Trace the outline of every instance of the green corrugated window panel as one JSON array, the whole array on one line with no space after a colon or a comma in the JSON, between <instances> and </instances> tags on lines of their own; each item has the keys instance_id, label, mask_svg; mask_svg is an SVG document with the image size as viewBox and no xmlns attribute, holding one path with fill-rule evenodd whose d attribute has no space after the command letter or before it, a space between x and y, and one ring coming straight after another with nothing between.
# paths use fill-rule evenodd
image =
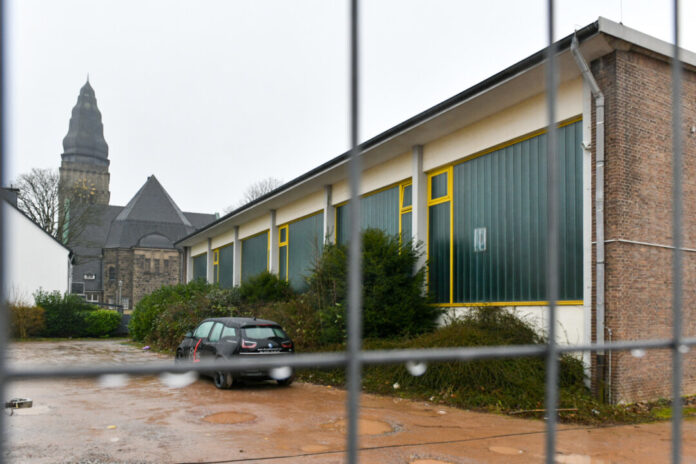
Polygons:
<instances>
[{"instance_id":1,"label":"green corrugated window panel","mask_svg":"<svg viewBox=\"0 0 696 464\"><path fill-rule=\"evenodd\" d=\"M446 202L435 205L429 206L429 243L428 256L429 262L428 273L429 287L437 303L448 303L450 298L450 203Z\"/></svg>"},{"instance_id":2,"label":"green corrugated window panel","mask_svg":"<svg viewBox=\"0 0 696 464\"><path fill-rule=\"evenodd\" d=\"M221 288L231 288L233 285L234 246L229 245L224 247L219 250L219 284Z\"/></svg>"},{"instance_id":3,"label":"green corrugated window panel","mask_svg":"<svg viewBox=\"0 0 696 464\"><path fill-rule=\"evenodd\" d=\"M447 195L448 183L448 174L447 172L431 177L431 199L435 199L443 197Z\"/></svg>"},{"instance_id":4,"label":"green corrugated window panel","mask_svg":"<svg viewBox=\"0 0 696 464\"><path fill-rule=\"evenodd\" d=\"M401 213L401 234L402 244L412 240L412 212Z\"/></svg>"},{"instance_id":5,"label":"green corrugated window panel","mask_svg":"<svg viewBox=\"0 0 696 464\"><path fill-rule=\"evenodd\" d=\"M547 166L546 155L546 135L542 134L458 165L454 166L454 302L497 302L542 301L547 299L545 276L547 238L546 187ZM558 129L561 177L560 214L560 300L582 300L582 150L580 146L582 125L578 122Z\"/></svg>"},{"instance_id":6,"label":"green corrugated window panel","mask_svg":"<svg viewBox=\"0 0 696 464\"><path fill-rule=\"evenodd\" d=\"M268 231L242 241L242 281L246 281L247 279L267 270L268 256Z\"/></svg>"},{"instance_id":7,"label":"green corrugated window panel","mask_svg":"<svg viewBox=\"0 0 696 464\"><path fill-rule=\"evenodd\" d=\"M207 253L206 253L193 257L193 280L201 278L203 279L207 279Z\"/></svg>"},{"instance_id":8,"label":"green corrugated window panel","mask_svg":"<svg viewBox=\"0 0 696 464\"><path fill-rule=\"evenodd\" d=\"M406 185L405 187L404 185L403 193L402 208L405 208L409 206L412 206L412 185Z\"/></svg>"},{"instance_id":9,"label":"green corrugated window panel","mask_svg":"<svg viewBox=\"0 0 696 464\"><path fill-rule=\"evenodd\" d=\"M361 198L361 229L374 228L378 228L391 235L398 235L399 231L399 186L395 187ZM345 244L348 240L349 228L349 203L336 208L336 221L337 229L336 233L337 243Z\"/></svg>"},{"instance_id":10,"label":"green corrugated window panel","mask_svg":"<svg viewBox=\"0 0 696 464\"><path fill-rule=\"evenodd\" d=\"M288 246L284 245L279 247L279 278L283 280L287 280L288 276L287 267L287 256ZM282 230L285 232L285 229Z\"/></svg>"},{"instance_id":11,"label":"green corrugated window panel","mask_svg":"<svg viewBox=\"0 0 696 464\"><path fill-rule=\"evenodd\" d=\"M322 252L323 242L323 213L319 213L314 215L292 223L288 227L288 275L290 284L293 289L297 291L303 291L307 289L305 278L310 274L314 264Z\"/></svg>"}]
</instances>

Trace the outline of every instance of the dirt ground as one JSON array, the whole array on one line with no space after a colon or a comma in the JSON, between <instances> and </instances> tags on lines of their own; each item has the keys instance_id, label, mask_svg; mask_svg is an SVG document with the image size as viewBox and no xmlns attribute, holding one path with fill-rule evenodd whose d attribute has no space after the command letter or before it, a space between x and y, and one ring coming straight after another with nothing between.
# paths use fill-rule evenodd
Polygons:
<instances>
[{"instance_id":1,"label":"dirt ground","mask_svg":"<svg viewBox=\"0 0 696 464\"><path fill-rule=\"evenodd\" d=\"M8 398L27 397L33 400L34 408L21 410L6 418L9 436L4 456L9 463L228 463L241 462L278 464L299 463L345 463L345 392L334 388L295 383L290 388L281 388L271 382L218 391L209 379L203 378L185 387L176 388L170 378L140 377L129 379L124 386L123 379L34 381L10 383ZM543 462L544 422L459 410L425 402L416 402L363 394L360 430L360 462L369 464L516 463ZM670 441L670 423L598 428L578 426L561 426L558 435L556 462L567 464L634 463L669 463ZM113 341L15 342L8 353L12 362L25 366L58 362L62 364L139 363L162 360L159 355ZM684 422L683 463L696 463L696 420Z\"/></svg>"}]
</instances>

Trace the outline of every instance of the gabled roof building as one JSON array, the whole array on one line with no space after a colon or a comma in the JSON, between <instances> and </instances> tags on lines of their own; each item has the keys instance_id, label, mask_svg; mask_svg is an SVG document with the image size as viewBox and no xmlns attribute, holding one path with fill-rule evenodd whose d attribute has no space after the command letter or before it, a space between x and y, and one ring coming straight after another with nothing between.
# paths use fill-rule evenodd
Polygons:
<instances>
[{"instance_id":1,"label":"gabled roof building","mask_svg":"<svg viewBox=\"0 0 696 464\"><path fill-rule=\"evenodd\" d=\"M560 297L556 330L561 344L663 338L671 337L671 152L671 67L672 45L602 18L558 42L557 132L560 167ZM545 51L541 51L361 144L362 227L375 227L423 243L427 252L429 287L438 304L455 314L473 307L502 306L535 322L544 331L548 312L545 264L547 252L546 127ZM233 285L266 268L300 288L317 249L316 242L348 240L348 209L347 152L176 242L185 249L185 279L200 277L226 285ZM670 396L669 350L650 350L640 359L624 352L583 356L593 388L614 403ZM683 50L680 55L684 71L682 92L684 173L684 337L696 334L696 54ZM685 356L683 392L696 395L696 356L693 351Z\"/></svg>"}]
</instances>

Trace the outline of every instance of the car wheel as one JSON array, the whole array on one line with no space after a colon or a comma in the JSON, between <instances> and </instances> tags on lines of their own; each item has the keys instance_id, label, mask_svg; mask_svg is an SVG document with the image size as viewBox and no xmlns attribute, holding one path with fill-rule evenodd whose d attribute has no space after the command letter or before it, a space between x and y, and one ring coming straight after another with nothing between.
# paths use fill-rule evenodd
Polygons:
<instances>
[{"instance_id":1,"label":"car wheel","mask_svg":"<svg viewBox=\"0 0 696 464\"><path fill-rule=\"evenodd\" d=\"M214 382L215 386L219 389L228 389L232 387L233 383L233 378L231 373L227 372L219 371L215 371L214 376Z\"/></svg>"},{"instance_id":2,"label":"car wheel","mask_svg":"<svg viewBox=\"0 0 696 464\"><path fill-rule=\"evenodd\" d=\"M180 349L176 351L175 359L175 363L177 364L181 364L187 361L187 357L186 356L183 352L184 351Z\"/></svg>"},{"instance_id":3,"label":"car wheel","mask_svg":"<svg viewBox=\"0 0 696 464\"><path fill-rule=\"evenodd\" d=\"M277 380L278 385L281 386L286 387L292 384L292 383L294 379L291 375L291 377L285 379Z\"/></svg>"}]
</instances>

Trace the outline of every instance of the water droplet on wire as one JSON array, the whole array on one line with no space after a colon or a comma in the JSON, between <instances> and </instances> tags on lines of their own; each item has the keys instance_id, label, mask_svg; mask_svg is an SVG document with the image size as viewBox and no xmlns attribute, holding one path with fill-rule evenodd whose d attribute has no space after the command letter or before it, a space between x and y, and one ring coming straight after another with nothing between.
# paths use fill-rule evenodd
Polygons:
<instances>
[{"instance_id":1,"label":"water droplet on wire","mask_svg":"<svg viewBox=\"0 0 696 464\"><path fill-rule=\"evenodd\" d=\"M421 376L426 372L427 368L427 364L423 362L416 362L410 361L406 363L406 367L409 373L414 376Z\"/></svg>"},{"instance_id":2,"label":"water droplet on wire","mask_svg":"<svg viewBox=\"0 0 696 464\"><path fill-rule=\"evenodd\" d=\"M129 382L129 377L124 374L106 374L98 377L98 383L101 388L121 388L126 386Z\"/></svg>"},{"instance_id":3,"label":"water droplet on wire","mask_svg":"<svg viewBox=\"0 0 696 464\"><path fill-rule=\"evenodd\" d=\"M194 371L191 371L180 374L164 373L159 376L159 380L166 386L170 388L182 388L187 386L195 382L198 378L198 374Z\"/></svg>"},{"instance_id":4,"label":"water droplet on wire","mask_svg":"<svg viewBox=\"0 0 696 464\"><path fill-rule=\"evenodd\" d=\"M292 374L292 369L287 366L280 367L274 368L270 370L270 375L273 379L278 380L284 380L290 378Z\"/></svg>"},{"instance_id":5,"label":"water droplet on wire","mask_svg":"<svg viewBox=\"0 0 696 464\"><path fill-rule=\"evenodd\" d=\"M642 358L645 356L646 352L644 349L632 349L631 351L631 355L636 358Z\"/></svg>"}]
</instances>

